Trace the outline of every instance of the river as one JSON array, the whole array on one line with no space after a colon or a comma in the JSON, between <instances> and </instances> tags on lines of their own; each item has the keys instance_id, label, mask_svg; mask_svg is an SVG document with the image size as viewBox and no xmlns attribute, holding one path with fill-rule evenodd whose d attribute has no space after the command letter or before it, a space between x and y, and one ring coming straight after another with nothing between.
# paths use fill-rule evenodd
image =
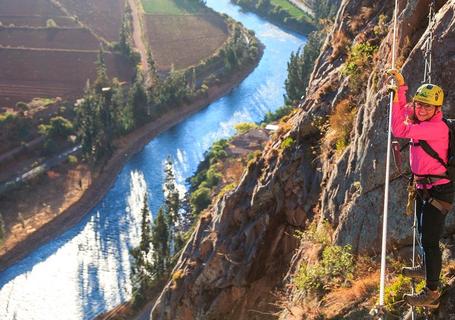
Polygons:
<instances>
[{"instance_id":1,"label":"river","mask_svg":"<svg viewBox=\"0 0 455 320\"><path fill-rule=\"evenodd\" d=\"M266 112L275 110L283 104L284 84L289 56L306 42L306 38L283 30L251 13L245 13L227 0L207 0L207 5L220 12L226 13L249 28L255 31L256 35L265 45L264 55L256 69L241 83L228 94L179 124L154 138L144 148L128 162L119 174L113 186L100 202L79 224L9 268L0 274L0 320L67 320L92 319L97 315L129 299L131 295L129 250L138 244L140 233L140 209L144 193L148 190L150 207L153 214L157 212L163 201L162 191L164 162L169 155L173 159L178 184L184 189L184 180L193 174L206 151L214 141L231 136L235 131L233 127L236 123L262 120Z\"/></svg>"}]
</instances>

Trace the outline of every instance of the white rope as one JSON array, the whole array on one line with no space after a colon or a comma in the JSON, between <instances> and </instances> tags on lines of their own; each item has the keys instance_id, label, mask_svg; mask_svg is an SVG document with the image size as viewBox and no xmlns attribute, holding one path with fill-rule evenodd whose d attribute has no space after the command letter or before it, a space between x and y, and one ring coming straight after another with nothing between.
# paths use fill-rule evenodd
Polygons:
<instances>
[{"instance_id":1,"label":"white rope","mask_svg":"<svg viewBox=\"0 0 455 320\"><path fill-rule=\"evenodd\" d=\"M391 142L392 107L393 101L393 92L391 92L390 95L389 122L388 120L388 131L386 163L385 184L384 206L383 215L382 249L381 252L381 263L380 286L380 298L379 307L382 309L384 306L385 278L386 260L386 247L387 229L388 207L389 184L390 166ZM395 0L394 19L393 27L392 62L392 68L395 69L396 49L397 18L398 6L398 0Z\"/></svg>"}]
</instances>

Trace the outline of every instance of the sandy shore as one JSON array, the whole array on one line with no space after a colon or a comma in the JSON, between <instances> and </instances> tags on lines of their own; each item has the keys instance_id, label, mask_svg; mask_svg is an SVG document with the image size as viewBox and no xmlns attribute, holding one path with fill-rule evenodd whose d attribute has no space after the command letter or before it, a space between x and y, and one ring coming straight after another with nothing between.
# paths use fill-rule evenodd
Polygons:
<instances>
[{"instance_id":1,"label":"sandy shore","mask_svg":"<svg viewBox=\"0 0 455 320\"><path fill-rule=\"evenodd\" d=\"M29 235L24 240L20 241L10 249L0 256L0 273L15 263L19 261L41 246L57 237L65 231L79 223L84 216L101 200L113 184L118 174L125 164L132 156L138 152L153 138L160 133L170 128L229 92L253 71L257 64L253 65L232 76L229 80L224 83L209 89L207 96L199 99L189 104L185 105L138 129L118 141L118 147L113 156L108 162L100 174L93 182L78 201L74 203L67 209L53 219ZM262 56L262 48L260 56Z\"/></svg>"}]
</instances>

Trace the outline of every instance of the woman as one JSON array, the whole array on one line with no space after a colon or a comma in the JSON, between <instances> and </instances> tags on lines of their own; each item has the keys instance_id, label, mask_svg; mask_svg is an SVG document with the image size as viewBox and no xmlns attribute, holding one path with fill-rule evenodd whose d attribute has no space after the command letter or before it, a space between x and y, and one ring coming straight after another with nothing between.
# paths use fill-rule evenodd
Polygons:
<instances>
[{"instance_id":1,"label":"woman","mask_svg":"<svg viewBox=\"0 0 455 320\"><path fill-rule=\"evenodd\" d=\"M438 290L440 274L442 266L442 254L439 247L439 243L444 227L446 213L450 210L453 201L454 191L454 185L447 177L445 164L448 160L449 136L449 129L442 117L442 108L444 93L439 86L431 84L425 84L419 87L411 104L407 104L406 97L407 87L402 76L398 70L392 69L387 72L394 77L397 83L392 110L392 132L395 137L410 139L410 165L414 178L417 195L415 201L419 232L424 253L423 266L403 268L403 275L418 279L426 279L426 286L419 294L407 294L403 297L409 305L436 308L440 305L438 299L440 295ZM432 149L437 153L430 155Z\"/></svg>"}]
</instances>

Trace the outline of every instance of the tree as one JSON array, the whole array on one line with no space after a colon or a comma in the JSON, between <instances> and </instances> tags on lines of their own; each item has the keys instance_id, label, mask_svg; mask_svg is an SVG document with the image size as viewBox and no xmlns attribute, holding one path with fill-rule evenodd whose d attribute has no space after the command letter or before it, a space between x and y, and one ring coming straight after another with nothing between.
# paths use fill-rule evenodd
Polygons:
<instances>
[{"instance_id":1,"label":"tree","mask_svg":"<svg viewBox=\"0 0 455 320\"><path fill-rule=\"evenodd\" d=\"M46 27L49 28L56 28L58 27L56 23L53 19L48 19L46 22Z\"/></svg>"},{"instance_id":2,"label":"tree","mask_svg":"<svg viewBox=\"0 0 455 320\"><path fill-rule=\"evenodd\" d=\"M148 62L150 80L152 81L152 85L153 84L157 83L159 79L157 73L156 64L153 58L153 57L150 47L147 52L147 64Z\"/></svg>"},{"instance_id":3,"label":"tree","mask_svg":"<svg viewBox=\"0 0 455 320\"><path fill-rule=\"evenodd\" d=\"M163 190L165 197L165 207L169 217L169 225L172 226L180 222L179 209L180 211L181 205L180 196L176 184L175 176L172 162L170 157L168 157L165 164L165 180Z\"/></svg>"},{"instance_id":4,"label":"tree","mask_svg":"<svg viewBox=\"0 0 455 320\"><path fill-rule=\"evenodd\" d=\"M94 86L96 93L100 93L103 87L108 87L109 85L109 79L107 73L107 69L104 57L104 50L102 46L101 46L95 63L96 67L96 71L97 77L95 81Z\"/></svg>"},{"instance_id":5,"label":"tree","mask_svg":"<svg viewBox=\"0 0 455 320\"><path fill-rule=\"evenodd\" d=\"M164 276L168 272L170 256L169 245L169 231L164 212L163 208L160 208L152 229L151 240L153 248L153 271L158 279Z\"/></svg>"},{"instance_id":6,"label":"tree","mask_svg":"<svg viewBox=\"0 0 455 320\"><path fill-rule=\"evenodd\" d=\"M39 128L40 133L45 135L50 138L61 138L66 139L74 131L74 127L72 123L67 119L61 116L57 116L50 119L49 125L40 125Z\"/></svg>"},{"instance_id":7,"label":"tree","mask_svg":"<svg viewBox=\"0 0 455 320\"><path fill-rule=\"evenodd\" d=\"M144 84L141 77L139 75L130 90L129 97L129 103L131 107L133 114L135 125L138 126L142 125L150 119L150 110L147 95L144 88Z\"/></svg>"},{"instance_id":8,"label":"tree","mask_svg":"<svg viewBox=\"0 0 455 320\"><path fill-rule=\"evenodd\" d=\"M286 93L284 97L287 105L297 103L301 100L301 97L305 95L311 73L313 69L315 61L319 55L323 39L323 31L313 32L308 36L308 41L302 52L300 48L296 53L292 52L288 64L288 76L285 82Z\"/></svg>"},{"instance_id":9,"label":"tree","mask_svg":"<svg viewBox=\"0 0 455 320\"><path fill-rule=\"evenodd\" d=\"M151 247L151 218L150 220L151 215L150 210L148 204L148 196L146 191L144 195L142 210L141 211L142 220L141 225L141 237L140 248L142 252L146 255L148 255L150 251Z\"/></svg>"},{"instance_id":10,"label":"tree","mask_svg":"<svg viewBox=\"0 0 455 320\"><path fill-rule=\"evenodd\" d=\"M153 262L151 259L151 249L152 237L150 217L151 215L148 205L148 200L147 193L145 193L141 213L142 218L141 223L141 240L139 246L131 250L131 254L133 259L131 270L131 279L133 290L133 306L141 306L146 300L148 291L152 287L154 278L153 271Z\"/></svg>"},{"instance_id":11,"label":"tree","mask_svg":"<svg viewBox=\"0 0 455 320\"><path fill-rule=\"evenodd\" d=\"M5 225L3 217L1 213L0 214L0 244L2 244L6 235Z\"/></svg>"}]
</instances>

